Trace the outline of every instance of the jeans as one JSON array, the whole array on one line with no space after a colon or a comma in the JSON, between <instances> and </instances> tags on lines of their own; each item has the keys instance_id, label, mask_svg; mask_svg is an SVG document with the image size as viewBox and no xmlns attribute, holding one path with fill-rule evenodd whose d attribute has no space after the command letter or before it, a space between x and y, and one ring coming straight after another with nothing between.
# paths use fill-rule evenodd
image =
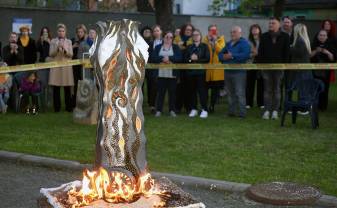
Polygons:
<instances>
[{"instance_id":1,"label":"jeans","mask_svg":"<svg viewBox=\"0 0 337 208\"><path fill-rule=\"evenodd\" d=\"M225 82L228 94L229 114L234 115L236 114L236 110L238 107L239 111L239 116L241 117L245 117L246 115L246 72L225 72Z\"/></svg>"},{"instance_id":2,"label":"jeans","mask_svg":"<svg viewBox=\"0 0 337 208\"><path fill-rule=\"evenodd\" d=\"M176 94L177 83L176 78L158 78L157 84L157 88L156 107L156 111L162 112L165 98L166 91L168 90L169 102L169 111L174 111L175 113Z\"/></svg>"},{"instance_id":3,"label":"jeans","mask_svg":"<svg viewBox=\"0 0 337 208\"><path fill-rule=\"evenodd\" d=\"M268 111L277 111L280 109L281 95L281 83L283 76L283 71L264 71L263 70L262 75L264 82L264 100L265 110Z\"/></svg>"},{"instance_id":4,"label":"jeans","mask_svg":"<svg viewBox=\"0 0 337 208\"><path fill-rule=\"evenodd\" d=\"M5 107L9 98L9 92L7 91L0 94L0 110L3 110Z\"/></svg>"},{"instance_id":5,"label":"jeans","mask_svg":"<svg viewBox=\"0 0 337 208\"><path fill-rule=\"evenodd\" d=\"M205 75L191 75L187 77L187 83L188 89L189 95L188 93L190 104L190 109L197 109L197 98L199 94L199 98L202 109L203 110L207 111L207 90L205 78Z\"/></svg>"}]
</instances>

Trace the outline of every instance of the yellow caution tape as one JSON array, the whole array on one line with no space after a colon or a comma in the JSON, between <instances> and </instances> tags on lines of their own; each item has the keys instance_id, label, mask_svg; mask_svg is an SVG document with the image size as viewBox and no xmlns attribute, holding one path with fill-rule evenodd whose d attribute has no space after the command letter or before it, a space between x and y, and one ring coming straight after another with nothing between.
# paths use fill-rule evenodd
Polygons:
<instances>
[{"instance_id":1,"label":"yellow caution tape","mask_svg":"<svg viewBox=\"0 0 337 208\"><path fill-rule=\"evenodd\" d=\"M169 69L192 70L198 69L201 70L207 69L226 70L252 70L256 69L263 70L324 70L328 69L335 70L337 69L337 63L311 64L150 64L150 63L146 65L146 69L156 69L165 68ZM92 68L89 59L83 59L85 60L78 59L60 62L55 61L51 62L32 64L12 66L0 67L0 73L20 72L27 71L46 69L61 67L71 66L78 65L83 65L83 67L88 69Z\"/></svg>"}]
</instances>

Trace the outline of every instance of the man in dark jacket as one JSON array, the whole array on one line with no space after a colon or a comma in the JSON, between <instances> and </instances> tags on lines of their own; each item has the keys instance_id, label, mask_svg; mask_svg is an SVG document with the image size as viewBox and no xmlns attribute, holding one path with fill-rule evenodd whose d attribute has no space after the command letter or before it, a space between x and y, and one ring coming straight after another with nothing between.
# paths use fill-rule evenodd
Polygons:
<instances>
[{"instance_id":1,"label":"man in dark jacket","mask_svg":"<svg viewBox=\"0 0 337 208\"><path fill-rule=\"evenodd\" d=\"M17 41L18 38L16 33L12 32L11 32L9 36L9 44L4 47L3 50L3 60L8 66L12 66L19 65L24 63L24 57L23 48L20 46L18 46Z\"/></svg>"},{"instance_id":2,"label":"man in dark jacket","mask_svg":"<svg viewBox=\"0 0 337 208\"><path fill-rule=\"evenodd\" d=\"M289 35L285 33L280 30L280 23L279 19L275 18L271 18L269 22L269 31L263 34L262 34L261 38L258 52L257 63L289 63L290 40ZM272 71L263 71L262 75L264 82L264 97L265 111L262 118L265 119L269 119L271 114L271 119L278 119L278 111L280 107L281 93L281 82L283 75L283 71L279 70L274 70Z\"/></svg>"}]
</instances>

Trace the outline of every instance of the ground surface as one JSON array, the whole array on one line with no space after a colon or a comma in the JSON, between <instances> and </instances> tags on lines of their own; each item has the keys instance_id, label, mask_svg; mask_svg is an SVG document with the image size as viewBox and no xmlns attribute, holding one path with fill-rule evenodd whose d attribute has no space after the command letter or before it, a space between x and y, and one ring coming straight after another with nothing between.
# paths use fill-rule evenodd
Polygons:
<instances>
[{"instance_id":1,"label":"ground surface","mask_svg":"<svg viewBox=\"0 0 337 208\"><path fill-rule=\"evenodd\" d=\"M245 120L225 117L226 105L222 103L216 106L216 113L205 120L198 118L191 119L184 115L180 115L176 118L172 118L165 115L157 119L145 109L145 131L148 141L148 158L151 171L165 172L253 184L257 183L275 181L289 181L312 185L320 188L324 193L337 196L337 85L331 85L329 111L320 114L321 127L317 130L311 130L309 118L300 116L296 125L291 125L289 114L287 118L286 127L280 128L280 121L267 121L260 119L260 110L256 108L250 109ZM34 117L11 113L0 115L0 149L5 150L79 161L85 163L92 163L94 156L95 126L89 126L74 124L72 120L72 114L64 112L59 113L47 112Z\"/></svg>"},{"instance_id":2,"label":"ground surface","mask_svg":"<svg viewBox=\"0 0 337 208\"><path fill-rule=\"evenodd\" d=\"M1 207L12 208L33 208L37 207L37 200L39 196L39 191L41 187L46 188L57 187L64 183L80 179L82 174L78 171L62 170L58 170L42 167L40 167L29 164L11 162L11 163L0 160L0 195ZM198 199L204 202L205 205L209 208L276 208L276 206L261 205L250 201L239 195L222 192L218 192L210 190L206 190L194 187L180 186L186 191Z\"/></svg>"}]
</instances>

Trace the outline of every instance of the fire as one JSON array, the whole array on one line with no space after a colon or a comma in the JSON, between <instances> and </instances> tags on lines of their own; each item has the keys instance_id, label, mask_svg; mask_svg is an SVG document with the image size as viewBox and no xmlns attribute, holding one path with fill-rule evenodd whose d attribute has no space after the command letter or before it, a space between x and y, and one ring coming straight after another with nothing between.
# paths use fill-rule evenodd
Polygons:
<instances>
[{"instance_id":1,"label":"fire","mask_svg":"<svg viewBox=\"0 0 337 208\"><path fill-rule=\"evenodd\" d=\"M125 174L121 172L112 172L108 173L104 168L101 168L97 171L93 171L85 170L83 173L82 185L81 189L77 191L75 187L68 191L68 203L72 205L73 208L78 207L89 205L92 202L97 200L102 199L110 203L132 202L138 199L142 194L145 198L155 194L161 195L165 194L155 189L154 181L149 173L139 177L137 184L134 184L132 180Z\"/></svg>"}]
</instances>

